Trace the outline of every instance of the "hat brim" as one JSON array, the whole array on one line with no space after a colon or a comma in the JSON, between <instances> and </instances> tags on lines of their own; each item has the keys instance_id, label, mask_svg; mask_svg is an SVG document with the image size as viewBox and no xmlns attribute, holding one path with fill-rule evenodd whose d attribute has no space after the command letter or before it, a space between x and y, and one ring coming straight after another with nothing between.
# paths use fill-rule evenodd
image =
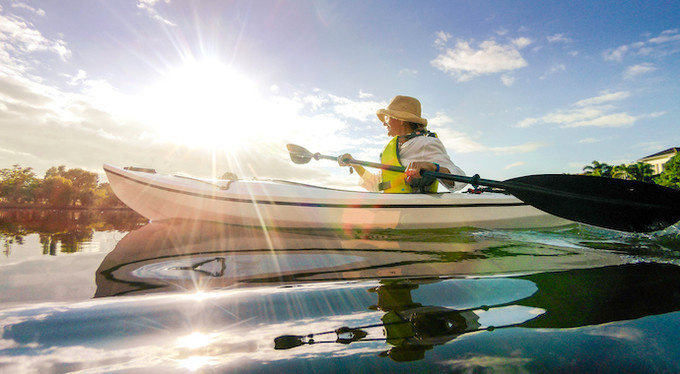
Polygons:
<instances>
[{"instance_id":1,"label":"hat brim","mask_svg":"<svg viewBox=\"0 0 680 374\"><path fill-rule=\"evenodd\" d=\"M428 122L427 119L419 117L407 112L387 109L380 109L375 113L381 122L385 122L384 121L385 116L389 116L403 121L411 122L421 124L426 126Z\"/></svg>"}]
</instances>

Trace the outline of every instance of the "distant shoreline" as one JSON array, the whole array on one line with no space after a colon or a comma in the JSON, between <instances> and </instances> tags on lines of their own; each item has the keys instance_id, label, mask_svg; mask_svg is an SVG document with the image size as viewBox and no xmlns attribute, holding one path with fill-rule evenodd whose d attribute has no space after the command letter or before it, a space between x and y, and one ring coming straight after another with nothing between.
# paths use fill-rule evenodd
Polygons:
<instances>
[{"instance_id":1,"label":"distant shoreline","mask_svg":"<svg viewBox=\"0 0 680 374\"><path fill-rule=\"evenodd\" d=\"M0 210L9 209L41 210L63 210L96 211L127 211L134 212L133 210L127 207L99 207L77 206L56 206L44 205L22 204L0 203Z\"/></svg>"}]
</instances>

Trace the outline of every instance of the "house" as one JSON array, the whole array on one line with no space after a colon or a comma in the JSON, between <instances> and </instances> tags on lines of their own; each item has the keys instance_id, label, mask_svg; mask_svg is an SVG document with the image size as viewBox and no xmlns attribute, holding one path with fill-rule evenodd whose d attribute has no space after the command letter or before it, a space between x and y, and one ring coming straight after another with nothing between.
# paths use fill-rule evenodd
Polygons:
<instances>
[{"instance_id":1,"label":"house","mask_svg":"<svg viewBox=\"0 0 680 374\"><path fill-rule=\"evenodd\" d=\"M680 147L675 147L644 157L637 161L651 164L654 170L654 174L657 175L663 172L665 163L667 162L674 156L680 152Z\"/></svg>"}]
</instances>

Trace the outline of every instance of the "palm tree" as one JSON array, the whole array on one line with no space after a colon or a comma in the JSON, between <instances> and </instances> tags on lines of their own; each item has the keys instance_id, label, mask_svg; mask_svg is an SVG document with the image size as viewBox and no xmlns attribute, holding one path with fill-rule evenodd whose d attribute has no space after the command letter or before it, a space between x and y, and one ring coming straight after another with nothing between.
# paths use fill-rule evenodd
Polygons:
<instances>
[{"instance_id":1,"label":"palm tree","mask_svg":"<svg viewBox=\"0 0 680 374\"><path fill-rule=\"evenodd\" d=\"M612 177L614 178L621 179L625 179L627 180L632 179L631 175L630 175L628 170L629 166L625 164L621 164L614 167L612 173Z\"/></svg>"},{"instance_id":2,"label":"palm tree","mask_svg":"<svg viewBox=\"0 0 680 374\"><path fill-rule=\"evenodd\" d=\"M654 174L654 171L652 165L647 163L641 162L637 162L636 164L632 164L628 166L627 170L629 175L635 180L646 182L651 182Z\"/></svg>"},{"instance_id":3,"label":"palm tree","mask_svg":"<svg viewBox=\"0 0 680 374\"><path fill-rule=\"evenodd\" d=\"M597 161L592 161L592 165L588 165L583 168L584 173L587 175L607 177L611 177L612 167L605 163L601 163Z\"/></svg>"}]
</instances>

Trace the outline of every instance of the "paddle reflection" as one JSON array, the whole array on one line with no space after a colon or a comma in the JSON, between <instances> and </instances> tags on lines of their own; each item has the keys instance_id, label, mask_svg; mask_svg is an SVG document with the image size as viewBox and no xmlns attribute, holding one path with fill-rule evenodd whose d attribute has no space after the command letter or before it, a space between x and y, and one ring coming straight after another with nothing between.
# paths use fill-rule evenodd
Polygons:
<instances>
[{"instance_id":1,"label":"paddle reflection","mask_svg":"<svg viewBox=\"0 0 680 374\"><path fill-rule=\"evenodd\" d=\"M342 326L330 331L318 333L310 332L305 335L281 335L274 340L276 350L282 350L322 343L338 343L342 345L358 342L384 341L389 347L378 355L399 362L425 359L426 352L466 334L516 327L539 329L558 329L600 325L680 311L680 268L673 265L640 263L591 269L570 270L565 272L545 273L500 279L456 280L388 280L367 290L377 296L377 303L367 309L383 312L379 323L355 327ZM481 304L466 308L422 304L418 299L432 300L438 298L438 305L474 303L467 295L460 294L459 300L446 300L446 292L442 292L442 285L447 284L460 292L475 290L482 293L481 300L498 303L494 305ZM304 331L304 325L293 326L293 330ZM331 334L336 335L336 340L323 339ZM474 287L461 283L477 281ZM517 300L506 300L515 296ZM498 290L504 290L502 297Z\"/></svg>"},{"instance_id":2,"label":"paddle reflection","mask_svg":"<svg viewBox=\"0 0 680 374\"><path fill-rule=\"evenodd\" d=\"M416 280L397 279L381 281L379 286L367 290L377 296L377 303L368 308L381 313L380 323L354 327L343 326L331 331L312 333L303 336L285 335L277 337L274 341L276 350L285 350L297 347L322 343L332 343L349 344L355 342L384 341L389 348L379 353L379 357L387 357L396 362L413 361L423 359L427 351L451 341L464 334L516 326L545 312L541 309L514 305L494 306L480 305L468 308L462 308L428 305L414 301L414 294L422 287L431 288L441 281L437 279ZM508 281L502 284L493 280L486 280L481 283L468 280L457 280L453 288L459 292L473 289L487 291L487 300L494 300L501 304L512 299L509 295L519 296L532 294L537 289L529 282ZM462 297L458 300L439 300L440 303L471 303L471 298ZM454 280L448 280L435 286L441 290L441 287ZM498 288L508 292L503 295L492 289ZM335 335L335 340L328 340L327 335ZM442 296L450 292L437 292ZM430 294L423 299L432 299Z\"/></svg>"}]
</instances>

